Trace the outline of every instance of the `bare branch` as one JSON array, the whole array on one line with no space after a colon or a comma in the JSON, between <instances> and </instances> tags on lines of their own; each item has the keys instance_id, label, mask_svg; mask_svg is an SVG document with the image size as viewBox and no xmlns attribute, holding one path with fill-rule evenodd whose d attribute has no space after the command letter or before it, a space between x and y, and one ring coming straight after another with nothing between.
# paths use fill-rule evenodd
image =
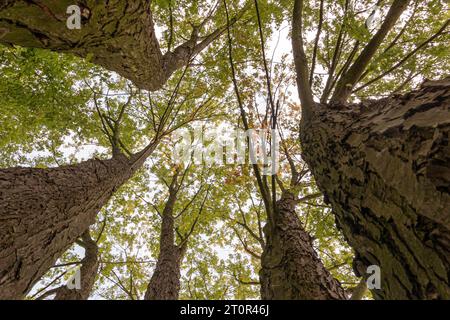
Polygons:
<instances>
[{"instance_id":1,"label":"bare branch","mask_svg":"<svg viewBox=\"0 0 450 320\"><path fill-rule=\"evenodd\" d=\"M29 298L32 299L36 297L41 293L54 284L68 272L70 270L66 270L54 279L47 285L43 288L38 291L32 296ZM47 292L40 296L41 297L36 298L37 300L41 300L50 295L54 293L60 287L53 289L52 289L50 293Z\"/></svg>"},{"instance_id":2,"label":"bare branch","mask_svg":"<svg viewBox=\"0 0 450 320\"><path fill-rule=\"evenodd\" d=\"M251 250L248 246L247 242L243 239L239 233L236 228L232 227L233 230L237 236L240 242L244 248L245 251L255 258L259 260L261 259L261 255L258 254Z\"/></svg>"},{"instance_id":3,"label":"bare branch","mask_svg":"<svg viewBox=\"0 0 450 320\"><path fill-rule=\"evenodd\" d=\"M321 193L315 193L313 194L312 194L305 196L301 198L296 201L298 203L305 203L306 201L315 199L320 197L324 195Z\"/></svg>"},{"instance_id":4,"label":"bare branch","mask_svg":"<svg viewBox=\"0 0 450 320\"><path fill-rule=\"evenodd\" d=\"M349 0L346 0L344 7L344 12L343 17L335 47L331 64L328 74L328 78L324 89L321 98L321 103L326 103L332 88L332 84L334 80L334 74L337 66L340 59L344 43L343 39L345 36L345 29L349 4Z\"/></svg>"}]
</instances>

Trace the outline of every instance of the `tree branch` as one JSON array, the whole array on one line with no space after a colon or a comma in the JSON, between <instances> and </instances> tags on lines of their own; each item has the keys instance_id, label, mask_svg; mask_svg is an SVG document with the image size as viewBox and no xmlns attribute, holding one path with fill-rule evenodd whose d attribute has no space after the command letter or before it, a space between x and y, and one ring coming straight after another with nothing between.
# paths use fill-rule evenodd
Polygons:
<instances>
[{"instance_id":1,"label":"tree branch","mask_svg":"<svg viewBox=\"0 0 450 320\"><path fill-rule=\"evenodd\" d=\"M425 41L423 42L405 56L398 62L393 66L378 76L372 79L354 90L353 93L355 93L365 88L383 78L387 75L401 66L409 59L413 56L420 50L438 37L443 33L450 23L450 19L448 19L436 33Z\"/></svg>"},{"instance_id":2,"label":"tree branch","mask_svg":"<svg viewBox=\"0 0 450 320\"><path fill-rule=\"evenodd\" d=\"M313 53L312 62L311 66L309 84L311 88L313 83L313 78L315 67L319 42L320 35L322 30L323 21L324 5L324 0L321 0L320 4L319 15L319 21L317 29L317 31L315 39Z\"/></svg>"},{"instance_id":3,"label":"tree branch","mask_svg":"<svg viewBox=\"0 0 450 320\"><path fill-rule=\"evenodd\" d=\"M343 19L340 28L334 51L330 68L329 67L328 78L326 84L321 97L321 103L326 103L332 89L332 84L334 80L334 74L337 67L341 55L343 44L344 33L346 24L347 15L349 4L349 0L345 0Z\"/></svg>"},{"instance_id":4,"label":"tree branch","mask_svg":"<svg viewBox=\"0 0 450 320\"><path fill-rule=\"evenodd\" d=\"M354 63L338 82L334 93L331 99L331 103L345 103L350 95L354 87L357 83L376 52L389 32L393 27L403 12L407 7L410 0L394 0L380 28L362 51Z\"/></svg>"},{"instance_id":5,"label":"tree branch","mask_svg":"<svg viewBox=\"0 0 450 320\"><path fill-rule=\"evenodd\" d=\"M233 86L236 96L243 124L246 131L249 130L249 126L246 112L244 108L240 93L236 76L232 51L232 41L230 27L231 26L229 16L226 0L223 0L227 19L227 26L228 48L229 60L231 69ZM271 204L271 197L266 185L264 183L258 166L255 162L252 165L257 181L264 203L267 212L271 212L272 209Z\"/></svg>"},{"instance_id":6,"label":"tree branch","mask_svg":"<svg viewBox=\"0 0 450 320\"><path fill-rule=\"evenodd\" d=\"M297 75L296 79L297 81L297 86L302 108L302 118L301 122L303 126L308 123L312 117L314 102L312 92L309 83L308 63L304 48L302 31L303 33L303 22L302 18L303 10L303 0L295 0L292 21L292 44L294 57L294 61Z\"/></svg>"}]
</instances>

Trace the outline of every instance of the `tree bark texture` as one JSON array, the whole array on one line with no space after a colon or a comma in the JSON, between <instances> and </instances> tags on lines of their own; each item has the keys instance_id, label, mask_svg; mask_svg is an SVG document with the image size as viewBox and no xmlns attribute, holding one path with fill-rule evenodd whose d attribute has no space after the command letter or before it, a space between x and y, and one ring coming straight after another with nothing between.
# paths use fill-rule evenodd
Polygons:
<instances>
[{"instance_id":1,"label":"tree bark texture","mask_svg":"<svg viewBox=\"0 0 450 320\"><path fill-rule=\"evenodd\" d=\"M91 294L96 278L98 270L99 265L98 256L98 248L97 244L91 237L88 230L82 234L82 240L81 244L85 250L85 255L81 262L80 275L81 273L81 284L80 289L70 289L65 285L58 288L55 296L53 300L87 300Z\"/></svg>"},{"instance_id":2,"label":"tree bark texture","mask_svg":"<svg viewBox=\"0 0 450 320\"><path fill-rule=\"evenodd\" d=\"M0 299L20 299L30 290L33 285L80 236L95 222L95 218L100 209L104 206L116 189L128 180L137 168L130 165L130 160L121 154L109 160L91 160L78 164L49 169L27 168L16 168L0 169Z\"/></svg>"},{"instance_id":3,"label":"tree bark texture","mask_svg":"<svg viewBox=\"0 0 450 320\"><path fill-rule=\"evenodd\" d=\"M162 215L162 222L160 238L160 251L155 269L147 288L144 299L147 300L178 300L180 287L181 267L181 263L186 249L185 242L181 245L176 245L174 236L175 232L173 209L176 199L176 192L171 192Z\"/></svg>"},{"instance_id":4,"label":"tree bark texture","mask_svg":"<svg viewBox=\"0 0 450 320\"><path fill-rule=\"evenodd\" d=\"M261 292L262 300L313 300L346 299L345 293L339 282L333 278L323 265L313 247L311 237L304 229L295 211L296 201L294 195L289 192L284 192L281 199L277 201L277 212L274 216L274 224L268 223L265 228L266 243L261 260L262 268L260 272Z\"/></svg>"},{"instance_id":5,"label":"tree bark texture","mask_svg":"<svg viewBox=\"0 0 450 320\"><path fill-rule=\"evenodd\" d=\"M450 251L450 78L444 80L425 82L420 89L401 96L396 96L358 105L317 105L312 120L301 128L301 139L303 154L327 200L334 210L337 224L356 253L354 267L357 275L367 277L367 266L378 265L381 269L381 289L372 290L374 297L380 299L450 299Z\"/></svg>"},{"instance_id":6,"label":"tree bark texture","mask_svg":"<svg viewBox=\"0 0 450 320\"><path fill-rule=\"evenodd\" d=\"M155 33L150 6L152 1L140 0L129 1L125 0L101 1L87 0L83 1L63 0L56 1L50 0L37 1L21 0L0 0L0 43L17 45L25 47L42 48L65 53L71 53L81 57L88 58L93 62L119 74L133 82L139 88L153 91L161 88L175 70L186 64L198 40L194 38L178 47L172 52L162 53ZM81 10L81 29L69 29L66 24L70 15L66 12L70 5L78 5ZM208 39L199 50L204 48L212 39Z\"/></svg>"}]
</instances>

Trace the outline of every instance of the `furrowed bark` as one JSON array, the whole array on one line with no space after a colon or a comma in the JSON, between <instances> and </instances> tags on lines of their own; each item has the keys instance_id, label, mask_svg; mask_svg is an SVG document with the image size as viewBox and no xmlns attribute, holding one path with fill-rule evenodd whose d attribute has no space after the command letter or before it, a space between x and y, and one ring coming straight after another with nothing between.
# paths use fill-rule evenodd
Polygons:
<instances>
[{"instance_id":1,"label":"furrowed bark","mask_svg":"<svg viewBox=\"0 0 450 320\"><path fill-rule=\"evenodd\" d=\"M71 53L84 58L88 58L107 69L113 71L130 80L139 88L152 91L160 89L169 78L173 72L187 63L192 55L199 52L203 49L223 32L223 28L214 32L198 43L198 32L192 34L192 38L170 52L162 53L155 33L150 6L152 1L141 0L85 1L61 0L57 1L1 0L0 5L0 43L17 45L25 47L42 48L64 53ZM67 8L72 5L78 5L81 9L81 29L69 29L66 24L68 17Z\"/></svg>"},{"instance_id":2,"label":"furrowed bark","mask_svg":"<svg viewBox=\"0 0 450 320\"><path fill-rule=\"evenodd\" d=\"M181 272L181 264L184 256L185 250L184 246L181 247L169 242L167 234L161 234L161 242L166 242L164 246L161 247L160 252L154 273L153 274L149 283L144 300L178 300L179 296ZM165 217L163 223L163 227L166 227L171 224L172 226L171 232L173 233L173 217Z\"/></svg>"},{"instance_id":3,"label":"furrowed bark","mask_svg":"<svg viewBox=\"0 0 450 320\"><path fill-rule=\"evenodd\" d=\"M46 169L16 167L0 170L0 299L21 299L66 250L95 222L96 215L107 202L115 191L131 177L142 165L147 157L157 147L155 142L141 152L133 156L131 160L120 154L108 160L90 160L78 164Z\"/></svg>"},{"instance_id":4,"label":"furrowed bark","mask_svg":"<svg viewBox=\"0 0 450 320\"><path fill-rule=\"evenodd\" d=\"M99 265L98 256L98 248L97 244L91 237L89 231L85 231L82 236L82 240L81 244L85 250L85 257L82 259L80 271L81 275L81 284L80 289L70 289L66 286L62 286L58 288L55 295L54 300L87 300L91 293L94 285L98 270Z\"/></svg>"},{"instance_id":5,"label":"furrowed bark","mask_svg":"<svg viewBox=\"0 0 450 320\"><path fill-rule=\"evenodd\" d=\"M91 56L93 62L119 74L126 78L131 80L140 88L152 90L158 89L165 81L164 71L162 67L163 56L160 50L158 41L155 35L150 6L150 1L131 1L117 0L108 2L102 1L87 1L85 6L80 5L82 13L82 24L81 29L70 29L65 25L69 15L65 12L69 6L78 3L70 0L61 1L9 1L5 4L0 6L0 26L5 32L0 39L1 43L18 45L26 47L44 48L59 52L72 53L81 57Z\"/></svg>"},{"instance_id":6,"label":"furrowed bark","mask_svg":"<svg viewBox=\"0 0 450 320\"><path fill-rule=\"evenodd\" d=\"M403 12L407 7L410 0L395 0L391 6L387 15L380 28L377 32L365 47L354 63L345 74L344 73L338 82L334 93L331 99L331 102L338 103L344 103L346 102L354 87L357 83L381 44L389 32L393 27Z\"/></svg>"},{"instance_id":7,"label":"furrowed bark","mask_svg":"<svg viewBox=\"0 0 450 320\"><path fill-rule=\"evenodd\" d=\"M38 279L53 265L63 252L67 250L95 220L96 215L103 205L107 202L114 191L130 177L132 173L129 167L129 161L124 156L108 160L90 160L76 165L64 166L52 169L18 168L0 169L0 218L2 222L0 228L0 299L20 299L27 293Z\"/></svg>"},{"instance_id":8,"label":"furrowed bark","mask_svg":"<svg viewBox=\"0 0 450 320\"><path fill-rule=\"evenodd\" d=\"M391 97L365 105L318 105L309 125L301 129L301 140L304 158L310 166L318 185L333 208L338 226L356 253L354 268L358 276L368 277L367 266L378 265L381 269L381 289L371 290L376 299L450 299L450 147L450 78L439 81L428 81L418 90L402 96Z\"/></svg>"},{"instance_id":9,"label":"furrowed bark","mask_svg":"<svg viewBox=\"0 0 450 320\"><path fill-rule=\"evenodd\" d=\"M323 265L312 245L311 237L304 229L295 211L297 201L295 196L289 192L284 192L281 199L277 201L277 212L274 218L274 225L268 223L265 227L266 242L261 261L262 267L260 272L261 292L262 299L275 300L315 300L346 299L345 292L338 281L333 278Z\"/></svg>"},{"instance_id":10,"label":"furrowed bark","mask_svg":"<svg viewBox=\"0 0 450 320\"><path fill-rule=\"evenodd\" d=\"M147 288L144 299L147 300L178 300L180 287L181 268L181 264L186 248L185 243L180 246L175 244L175 229L173 212L173 208L176 201L176 190L171 190L170 194L162 215L162 222L160 238L160 251L157 263L153 274Z\"/></svg>"}]
</instances>

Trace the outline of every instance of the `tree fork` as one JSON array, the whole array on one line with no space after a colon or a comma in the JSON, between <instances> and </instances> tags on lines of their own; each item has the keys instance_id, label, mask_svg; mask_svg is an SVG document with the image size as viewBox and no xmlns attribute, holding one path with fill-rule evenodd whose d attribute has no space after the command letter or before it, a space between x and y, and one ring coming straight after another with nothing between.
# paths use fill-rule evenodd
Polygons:
<instances>
[{"instance_id":1,"label":"tree fork","mask_svg":"<svg viewBox=\"0 0 450 320\"><path fill-rule=\"evenodd\" d=\"M151 8L151 1L143 0L83 1L84 5L79 4L81 15L81 29L70 29L65 25L69 16L66 12L69 6L76 4L71 0L50 1L2 0L0 4L0 44L15 45L26 47L49 49L58 52L75 54L80 57L91 59L95 63L130 80L139 88L152 91L159 90L176 70L186 65L191 57L204 49L225 31L225 27L220 27L203 37L199 35L199 27L195 26L190 39L163 55L155 32Z\"/></svg>"}]
</instances>

